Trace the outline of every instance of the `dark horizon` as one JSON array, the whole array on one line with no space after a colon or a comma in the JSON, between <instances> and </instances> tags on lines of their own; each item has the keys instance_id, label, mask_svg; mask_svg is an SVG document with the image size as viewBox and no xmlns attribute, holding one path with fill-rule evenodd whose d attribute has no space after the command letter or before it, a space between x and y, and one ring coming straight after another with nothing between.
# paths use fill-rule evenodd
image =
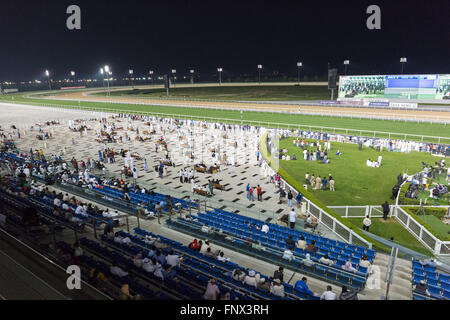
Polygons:
<instances>
[{"instance_id":1,"label":"dark horizon","mask_svg":"<svg viewBox=\"0 0 450 320\"><path fill-rule=\"evenodd\" d=\"M2 31L2 48L0 52L0 81L15 81L45 80L44 70L49 69L53 80L68 78L71 70L75 70L78 78L99 78L99 68L107 64L112 68L113 76L119 78L126 77L129 69L133 69L136 77L146 76L151 69L159 76L176 68L178 76L187 75L192 67L199 77L214 78L218 66L223 68L222 78L244 74L258 76L257 64L263 64L263 75L278 73L293 77L297 75L296 61L304 63L300 73L309 77L326 75L327 63L339 69L340 76L344 74L343 60L350 59L348 74L399 74L401 70L400 57L407 57L404 74L437 74L450 73L448 58L450 54L450 4L446 1L434 0L417 4L405 1L380 1L374 2L352 0L339 3L324 1L271 1L261 2L253 1L225 3L194 1L147 2L132 0L126 2L98 0L94 1L18 1L4 0L0 6L0 27ZM81 30L70 31L66 27L66 9L71 3L81 7ZM367 30L366 25L366 9L371 3L381 7L381 30Z\"/></svg>"}]
</instances>

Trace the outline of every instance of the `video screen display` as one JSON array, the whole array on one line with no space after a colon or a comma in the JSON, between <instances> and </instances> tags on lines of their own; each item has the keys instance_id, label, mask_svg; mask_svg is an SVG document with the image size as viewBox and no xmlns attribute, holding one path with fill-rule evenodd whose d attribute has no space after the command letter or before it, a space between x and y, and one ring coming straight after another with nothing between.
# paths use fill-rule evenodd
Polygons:
<instances>
[{"instance_id":1,"label":"video screen display","mask_svg":"<svg viewBox=\"0 0 450 320\"><path fill-rule=\"evenodd\" d=\"M441 100L446 99L450 99L450 75L369 75L367 76L341 76L339 82L339 98L374 98L407 99L436 99Z\"/></svg>"}]
</instances>

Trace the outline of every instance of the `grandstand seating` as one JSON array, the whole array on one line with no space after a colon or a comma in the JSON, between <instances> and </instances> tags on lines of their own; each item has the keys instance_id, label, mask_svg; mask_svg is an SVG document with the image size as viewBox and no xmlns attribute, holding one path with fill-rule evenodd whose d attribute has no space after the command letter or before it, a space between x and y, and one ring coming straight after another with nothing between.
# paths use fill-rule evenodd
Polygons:
<instances>
[{"instance_id":1,"label":"grandstand seating","mask_svg":"<svg viewBox=\"0 0 450 320\"><path fill-rule=\"evenodd\" d=\"M423 280L427 286L430 294L429 298L434 299L440 300L445 299L450 299L450 275L436 272L436 268L428 265L424 266L417 260L413 260L412 263L413 275L412 279L413 285L417 285ZM418 292L413 290L413 298L417 300L426 300L427 298Z\"/></svg>"},{"instance_id":2,"label":"grandstand seating","mask_svg":"<svg viewBox=\"0 0 450 320\"><path fill-rule=\"evenodd\" d=\"M339 267L325 265L320 263L318 257L311 257L315 263L315 267L309 267L300 263L300 256L304 258L306 253L297 252L297 259L291 262L282 259L283 251L275 244L275 240L271 240L273 245L266 243L260 242L266 249L262 252L257 250L252 254L273 263L282 264L289 268L296 270L300 270L311 275L337 284L350 286L356 288L363 288L367 278L367 268L360 269L366 273L357 272L352 272L346 271ZM205 234L200 230L204 224L200 222L195 222L178 217L177 220L168 221L169 226L173 226L177 229L181 229L181 231L191 233L200 237ZM234 241L230 244L233 249L241 248L245 253L252 248L245 244L250 237L246 238L245 234L238 235L238 233L222 230L224 235L230 235L234 237ZM212 235L208 235L208 239L212 239Z\"/></svg>"}]
</instances>

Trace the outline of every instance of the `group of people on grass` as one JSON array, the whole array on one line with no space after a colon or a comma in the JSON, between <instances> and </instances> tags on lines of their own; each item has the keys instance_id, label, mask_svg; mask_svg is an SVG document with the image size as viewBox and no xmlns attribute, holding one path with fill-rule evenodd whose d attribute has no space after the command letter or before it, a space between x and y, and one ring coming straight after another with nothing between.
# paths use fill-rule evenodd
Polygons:
<instances>
[{"instance_id":1,"label":"group of people on grass","mask_svg":"<svg viewBox=\"0 0 450 320\"><path fill-rule=\"evenodd\" d=\"M335 191L335 181L330 172L328 179L324 175L322 179L319 174L316 178L313 172L310 177L309 172L306 172L305 177L305 183L306 185L310 185L312 190L325 190L329 189L331 191Z\"/></svg>"}]
</instances>

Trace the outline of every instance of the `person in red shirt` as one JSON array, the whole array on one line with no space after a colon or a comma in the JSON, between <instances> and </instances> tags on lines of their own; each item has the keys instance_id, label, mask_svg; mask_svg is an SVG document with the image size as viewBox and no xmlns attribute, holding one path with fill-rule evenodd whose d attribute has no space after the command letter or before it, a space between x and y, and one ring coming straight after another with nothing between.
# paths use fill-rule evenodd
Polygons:
<instances>
[{"instance_id":1,"label":"person in red shirt","mask_svg":"<svg viewBox=\"0 0 450 320\"><path fill-rule=\"evenodd\" d=\"M254 201L253 190L252 186L251 188L250 186L249 193L250 197L250 201Z\"/></svg>"},{"instance_id":2,"label":"person in red shirt","mask_svg":"<svg viewBox=\"0 0 450 320\"><path fill-rule=\"evenodd\" d=\"M260 185L258 185L257 188L257 197L258 201L262 201L262 189Z\"/></svg>"}]
</instances>

